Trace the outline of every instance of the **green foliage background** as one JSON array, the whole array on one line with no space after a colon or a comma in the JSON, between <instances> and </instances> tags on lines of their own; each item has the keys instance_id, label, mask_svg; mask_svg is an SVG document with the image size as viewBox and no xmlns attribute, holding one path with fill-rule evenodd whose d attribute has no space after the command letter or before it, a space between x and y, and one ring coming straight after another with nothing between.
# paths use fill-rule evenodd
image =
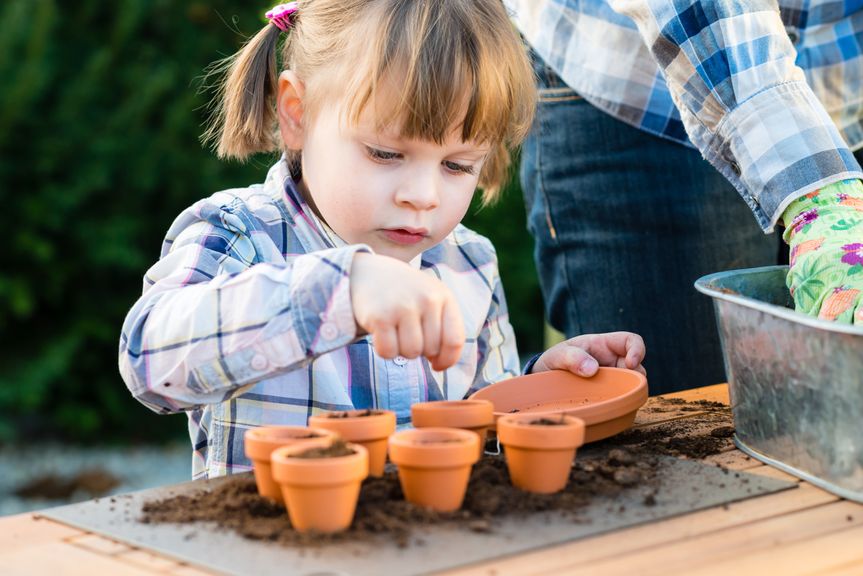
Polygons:
<instances>
[{"instance_id":1,"label":"green foliage background","mask_svg":"<svg viewBox=\"0 0 863 576\"><path fill-rule=\"evenodd\" d=\"M158 256L161 239L174 217L192 202L215 191L261 181L272 158L258 158L245 165L222 163L199 145L206 97L198 94L199 79L206 64L231 53L263 24L260 15L267 7L236 1L178 2L167 0L81 1L6 0L0 4L0 220L3 232L0 284L0 443L46 437L88 442L160 440L182 436L186 418L157 416L132 399L119 377L116 362L119 332L125 313L140 293L142 275ZM497 245L512 316L523 355L541 347L541 306L519 190L510 189L497 206L472 213L466 224L491 237Z\"/></svg>"}]
</instances>

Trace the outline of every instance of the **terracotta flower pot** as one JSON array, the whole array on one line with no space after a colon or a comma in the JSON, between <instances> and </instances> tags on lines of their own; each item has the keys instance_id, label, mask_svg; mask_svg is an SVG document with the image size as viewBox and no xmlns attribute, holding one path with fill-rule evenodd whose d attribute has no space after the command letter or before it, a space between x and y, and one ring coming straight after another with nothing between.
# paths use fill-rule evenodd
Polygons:
<instances>
[{"instance_id":1,"label":"terracotta flower pot","mask_svg":"<svg viewBox=\"0 0 863 576\"><path fill-rule=\"evenodd\" d=\"M412 425L417 428L438 427L457 428L474 431L479 437L478 457L481 457L484 449L487 431L494 423L494 404L487 400L460 400L456 401L438 401L418 403L411 406Z\"/></svg>"},{"instance_id":2,"label":"terracotta flower pot","mask_svg":"<svg viewBox=\"0 0 863 576\"><path fill-rule=\"evenodd\" d=\"M309 426L319 429L325 429L335 432L345 440L363 445L369 451L369 475L374 476L383 476L387 452L387 439L396 430L396 412L385 410L355 410L351 411L332 412L309 417Z\"/></svg>"},{"instance_id":3,"label":"terracotta flower pot","mask_svg":"<svg viewBox=\"0 0 863 576\"><path fill-rule=\"evenodd\" d=\"M280 488L272 477L270 458L273 451L281 447L298 443L319 443L324 440L335 438L336 434L328 430L313 430L307 427L297 426L264 426L247 430L244 436L244 447L246 456L253 462L254 474L259 494L264 497L284 504Z\"/></svg>"},{"instance_id":4,"label":"terracotta flower pot","mask_svg":"<svg viewBox=\"0 0 863 576\"><path fill-rule=\"evenodd\" d=\"M514 414L501 417L497 422L497 432L500 443L503 445L508 468L513 485L523 490L538 493L552 493L560 491L566 486L577 448L584 443L585 433L585 425L582 420L574 417L561 415L544 417L536 414Z\"/></svg>"},{"instance_id":5,"label":"terracotta flower pot","mask_svg":"<svg viewBox=\"0 0 863 576\"><path fill-rule=\"evenodd\" d=\"M472 466L479 458L479 440L477 434L470 431L451 428L423 428L398 431L389 438L389 458L397 465L401 486L407 500L417 505L431 508L440 511L452 511L461 507L467 487Z\"/></svg>"},{"instance_id":6,"label":"terracotta flower pot","mask_svg":"<svg viewBox=\"0 0 863 576\"><path fill-rule=\"evenodd\" d=\"M362 445L349 443L341 445L350 453L345 455L314 457L299 457L313 448L302 443L277 449L272 455L273 477L280 486L292 525L299 532L312 531L326 533L341 531L349 527L353 519L362 482L368 475L368 452ZM330 448L334 443L330 440L317 448Z\"/></svg>"},{"instance_id":7,"label":"terracotta flower pot","mask_svg":"<svg viewBox=\"0 0 863 576\"><path fill-rule=\"evenodd\" d=\"M507 379L481 389L472 395L470 399L482 399L492 401L496 419L511 413L531 413L535 415L552 417L561 413L582 419L587 426L585 442L590 443L622 432L633 424L637 411L648 400L648 387L646 377L638 372L622 368L600 367L596 375L588 379L562 370L553 370Z\"/></svg>"}]
</instances>

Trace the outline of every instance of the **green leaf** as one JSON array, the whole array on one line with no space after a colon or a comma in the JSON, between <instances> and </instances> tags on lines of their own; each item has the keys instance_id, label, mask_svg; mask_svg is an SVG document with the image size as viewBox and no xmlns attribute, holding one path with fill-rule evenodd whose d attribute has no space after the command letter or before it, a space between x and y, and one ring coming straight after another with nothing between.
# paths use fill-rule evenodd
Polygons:
<instances>
[{"instance_id":1,"label":"green leaf","mask_svg":"<svg viewBox=\"0 0 863 576\"><path fill-rule=\"evenodd\" d=\"M849 219L851 220L840 219L837 223L831 226L832 230L840 231L844 231L849 230L857 226L863 220L857 219Z\"/></svg>"}]
</instances>

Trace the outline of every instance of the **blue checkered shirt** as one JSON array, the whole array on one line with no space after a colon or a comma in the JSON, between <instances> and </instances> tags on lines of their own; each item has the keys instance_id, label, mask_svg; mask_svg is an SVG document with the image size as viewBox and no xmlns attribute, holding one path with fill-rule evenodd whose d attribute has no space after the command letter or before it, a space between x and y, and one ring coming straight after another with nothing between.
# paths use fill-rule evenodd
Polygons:
<instances>
[{"instance_id":1,"label":"blue checkered shirt","mask_svg":"<svg viewBox=\"0 0 863 576\"><path fill-rule=\"evenodd\" d=\"M505 0L528 43L569 85L589 102L619 119L651 133L694 146L737 188L766 232L771 229L788 204L798 196L845 178L863 178L863 173L850 151L863 147L863 0L779 0L726 0Z\"/></svg>"},{"instance_id":2,"label":"blue checkered shirt","mask_svg":"<svg viewBox=\"0 0 863 576\"><path fill-rule=\"evenodd\" d=\"M375 353L369 337L358 334L350 296L350 266L355 253L369 248L345 244L315 217L298 192L283 160L271 168L263 185L220 192L187 208L169 228L159 261L146 272L142 297L133 305L123 325L119 354L120 372L133 396L159 413L187 412L193 451L193 477L212 477L252 469L243 451L243 432L252 427L271 424L305 425L309 416L323 411L362 408L394 409L400 424L410 421L410 405L420 401L462 398L483 386L519 374L519 361L492 245L488 240L460 225L438 245L422 253L412 264L443 281L452 290L461 308L467 340L457 364L437 373L424 358L384 360Z\"/></svg>"}]
</instances>

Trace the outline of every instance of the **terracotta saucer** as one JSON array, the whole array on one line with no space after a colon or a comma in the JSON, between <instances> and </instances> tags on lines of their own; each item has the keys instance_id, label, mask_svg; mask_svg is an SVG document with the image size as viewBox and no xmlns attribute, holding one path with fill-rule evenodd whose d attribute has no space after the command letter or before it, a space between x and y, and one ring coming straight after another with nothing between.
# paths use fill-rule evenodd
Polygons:
<instances>
[{"instance_id":1,"label":"terracotta saucer","mask_svg":"<svg viewBox=\"0 0 863 576\"><path fill-rule=\"evenodd\" d=\"M510 413L530 413L540 415L564 414L582 419L586 423L585 442L589 443L618 434L631 426L637 411L648 399L648 390L646 377L635 371L620 368L602 367L593 378L584 378L565 371L554 370L512 378L486 387L471 395L469 399L483 399L493 402L495 419Z\"/></svg>"}]
</instances>

